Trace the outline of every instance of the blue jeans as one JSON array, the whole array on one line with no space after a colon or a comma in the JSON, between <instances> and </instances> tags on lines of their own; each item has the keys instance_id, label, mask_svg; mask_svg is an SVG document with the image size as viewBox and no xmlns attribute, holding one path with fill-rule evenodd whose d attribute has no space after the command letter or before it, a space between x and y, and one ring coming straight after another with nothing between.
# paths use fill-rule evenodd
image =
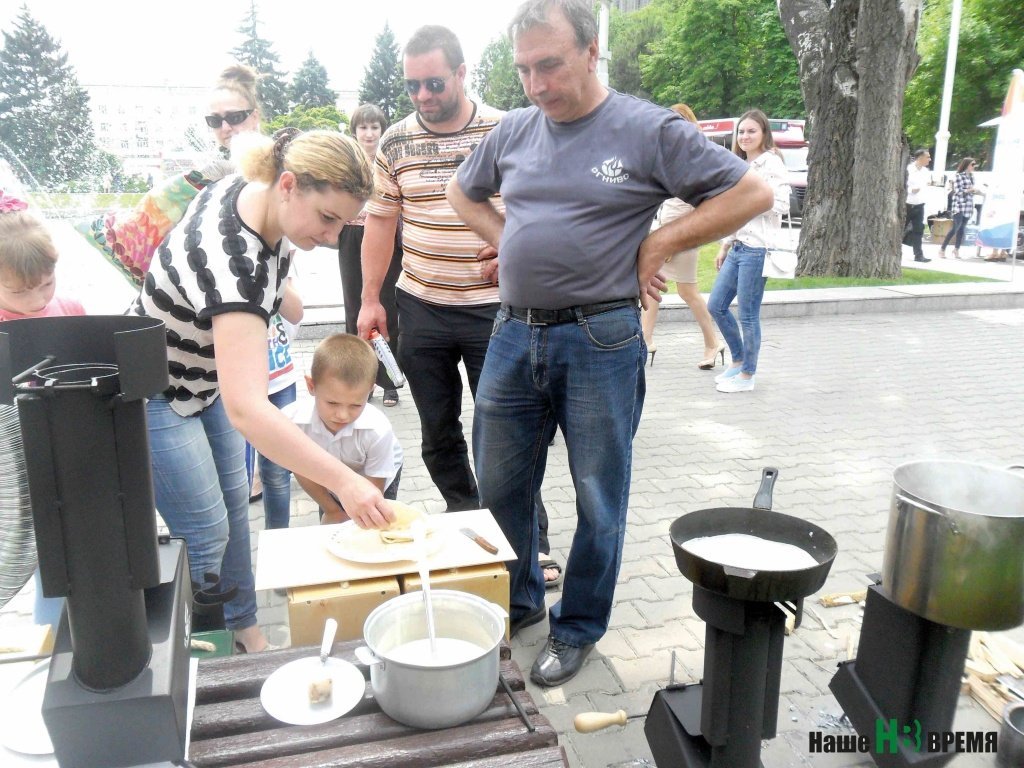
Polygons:
<instances>
[{"instance_id":1,"label":"blue jeans","mask_svg":"<svg viewBox=\"0 0 1024 768\"><path fill-rule=\"evenodd\" d=\"M955 213L953 216L953 222L951 228L944 239L941 248L945 250L950 241L955 237L954 248L958 249L960 248L964 237L966 225L970 221L973 211L969 212Z\"/></svg>"},{"instance_id":2,"label":"blue jeans","mask_svg":"<svg viewBox=\"0 0 1024 768\"><path fill-rule=\"evenodd\" d=\"M258 459L258 469L263 488L263 504L266 529L288 528L290 521L290 502L291 472L259 454ZM294 383L283 389L268 396L269 401L279 409L296 402L296 386ZM253 462L257 451L246 442L245 455L247 478L251 488L254 469Z\"/></svg>"},{"instance_id":3,"label":"blue jeans","mask_svg":"<svg viewBox=\"0 0 1024 768\"><path fill-rule=\"evenodd\" d=\"M198 415L183 417L173 411L164 396L156 396L146 404L156 506L173 535L185 538L192 580L202 584L206 573L220 574L222 589L238 586L238 595L225 605L226 625L230 630L244 629L256 624L256 602L251 557L248 511L248 487L244 459L245 438L230 424L220 397Z\"/></svg>"},{"instance_id":4,"label":"blue jeans","mask_svg":"<svg viewBox=\"0 0 1024 768\"><path fill-rule=\"evenodd\" d=\"M762 275L766 249L748 246L736 240L728 253L715 281L708 303L708 310L716 322L728 346L733 360L742 360L742 373L753 375L756 371L761 341L760 311L766 280ZM739 324L729 308L733 299L738 297Z\"/></svg>"},{"instance_id":5,"label":"blue jeans","mask_svg":"<svg viewBox=\"0 0 1024 768\"><path fill-rule=\"evenodd\" d=\"M645 394L644 363L646 354L637 308L623 307L567 323L547 326L531 325L511 317L507 309L499 309L476 394L473 447L482 505L491 510L518 557L510 563L510 610L516 619L544 605L545 585L538 558L537 496L545 471L548 446L558 426L564 434L576 495L577 525L565 571L561 599L550 610L550 630L553 637L574 646L597 642L607 630L622 553L630 483L633 437L637 429Z\"/></svg>"}]
</instances>

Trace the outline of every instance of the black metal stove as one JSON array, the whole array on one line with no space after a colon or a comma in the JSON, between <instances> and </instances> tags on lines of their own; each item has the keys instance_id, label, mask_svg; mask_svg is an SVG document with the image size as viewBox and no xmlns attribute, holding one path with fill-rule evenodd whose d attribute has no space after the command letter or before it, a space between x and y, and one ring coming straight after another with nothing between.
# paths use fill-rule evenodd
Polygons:
<instances>
[{"instance_id":1,"label":"black metal stove","mask_svg":"<svg viewBox=\"0 0 1024 768\"><path fill-rule=\"evenodd\" d=\"M932 768L950 763L956 753L924 748L928 735L952 732L972 630L1006 630L1024 622L1024 478L1002 469L964 462L939 460L910 462L895 469L882 573L869 588L856 659L841 663L829 686L856 730L872 744L870 755L881 768Z\"/></svg>"},{"instance_id":2,"label":"black metal stove","mask_svg":"<svg viewBox=\"0 0 1024 768\"><path fill-rule=\"evenodd\" d=\"M17 320L0 326L0 403L18 405L43 591L47 597L66 596L66 609L58 626L43 705L43 716L61 768L107 768L184 759L188 679L190 590L186 552L180 540L157 541L144 398L168 387L165 330L163 323L124 315Z\"/></svg>"},{"instance_id":3,"label":"black metal stove","mask_svg":"<svg viewBox=\"0 0 1024 768\"><path fill-rule=\"evenodd\" d=\"M671 527L672 543L679 571L693 583L693 608L706 625L704 678L700 684L673 686L656 693L644 728L658 768L759 768L761 741L776 735L786 611L800 618L803 598L821 588L837 552L835 541L825 530L797 518L769 511L777 469L764 469L762 483L752 508L718 508L691 513L676 520ZM682 546L695 537L740 533L798 546L814 556L816 566L790 571L755 571L723 565L699 557Z\"/></svg>"},{"instance_id":4,"label":"black metal stove","mask_svg":"<svg viewBox=\"0 0 1024 768\"><path fill-rule=\"evenodd\" d=\"M857 732L868 737L874 748L870 756L881 768L930 767L948 764L956 754L921 750L919 739L924 734L951 731L961 687L961 680L972 630L954 628L930 621L897 606L878 584L869 586L856 660L840 663L838 671L830 683L830 688ZM880 722L889 739L883 744L876 744Z\"/></svg>"}]
</instances>

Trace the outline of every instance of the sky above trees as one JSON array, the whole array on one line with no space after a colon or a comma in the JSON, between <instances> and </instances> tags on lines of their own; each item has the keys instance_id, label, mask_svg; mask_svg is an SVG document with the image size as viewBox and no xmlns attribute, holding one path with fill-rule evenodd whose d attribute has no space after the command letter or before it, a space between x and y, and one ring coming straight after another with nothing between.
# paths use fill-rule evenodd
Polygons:
<instances>
[{"instance_id":1,"label":"sky above trees","mask_svg":"<svg viewBox=\"0 0 1024 768\"><path fill-rule=\"evenodd\" d=\"M205 86L230 60L229 51L241 42L237 29L249 12L250 0L179 0L173 4L156 5L129 0L105 0L101 11L89 3L71 3L66 0L29 0L28 9L62 45L83 84L163 84ZM294 75L311 50L328 71L331 89L357 90L377 36L388 22L400 45L422 24L443 24L453 29L461 40L468 63L473 67L490 41L502 34L520 0L489 0L484 13L478 0L446 0L437 3L418 0L387 0L377 3L324 3L313 0L291 0L287 2L257 1L263 36L272 42L284 71ZM0 30L10 30L22 4L16 0L0 3Z\"/></svg>"}]
</instances>

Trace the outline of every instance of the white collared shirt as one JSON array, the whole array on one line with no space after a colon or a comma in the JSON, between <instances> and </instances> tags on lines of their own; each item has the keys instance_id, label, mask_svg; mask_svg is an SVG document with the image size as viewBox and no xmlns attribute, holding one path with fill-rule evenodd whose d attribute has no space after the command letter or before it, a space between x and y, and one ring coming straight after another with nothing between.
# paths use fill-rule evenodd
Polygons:
<instances>
[{"instance_id":1,"label":"white collared shirt","mask_svg":"<svg viewBox=\"0 0 1024 768\"><path fill-rule=\"evenodd\" d=\"M907 190L906 205L918 205L926 202L924 192L925 188L928 184L930 179L930 171L927 166L923 167L919 167L915 162L911 162L907 167Z\"/></svg>"},{"instance_id":2,"label":"white collared shirt","mask_svg":"<svg viewBox=\"0 0 1024 768\"><path fill-rule=\"evenodd\" d=\"M372 404L368 404L356 420L332 434L319 417L312 398L303 398L281 410L311 439L355 472L364 477L383 478L385 489L391 484L402 465L403 453L389 421L385 415Z\"/></svg>"}]
</instances>

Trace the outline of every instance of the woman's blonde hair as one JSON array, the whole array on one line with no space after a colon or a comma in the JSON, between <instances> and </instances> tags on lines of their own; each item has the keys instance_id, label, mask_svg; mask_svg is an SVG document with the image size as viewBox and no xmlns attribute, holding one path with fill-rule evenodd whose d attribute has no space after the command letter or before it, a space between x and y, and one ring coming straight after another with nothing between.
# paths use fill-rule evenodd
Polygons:
<instances>
[{"instance_id":1,"label":"woman's blonde hair","mask_svg":"<svg viewBox=\"0 0 1024 768\"><path fill-rule=\"evenodd\" d=\"M237 135L234 140L234 155L243 176L248 180L273 184L284 170L295 174L300 190L312 188L322 192L330 188L350 194L360 200L367 200L373 194L373 170L361 147L354 139L337 132L321 130L299 133L293 129L281 129L273 139L253 133Z\"/></svg>"},{"instance_id":2,"label":"woman's blonde hair","mask_svg":"<svg viewBox=\"0 0 1024 768\"><path fill-rule=\"evenodd\" d=\"M698 123L696 116L691 107L684 103L678 103L671 106L670 109L687 121L694 124Z\"/></svg>"},{"instance_id":3,"label":"woman's blonde hair","mask_svg":"<svg viewBox=\"0 0 1024 768\"><path fill-rule=\"evenodd\" d=\"M340 333L328 337L319 343L314 352L310 373L314 386L320 383L327 377L337 379L347 386L372 388L376 379L379 363L371 345L365 340L358 336Z\"/></svg>"},{"instance_id":4,"label":"woman's blonde hair","mask_svg":"<svg viewBox=\"0 0 1024 768\"><path fill-rule=\"evenodd\" d=\"M0 213L0 274L16 278L25 288L31 288L36 286L52 274L55 268L58 255L53 243L47 231L40 221L30 214L24 212Z\"/></svg>"},{"instance_id":5,"label":"woman's blonde hair","mask_svg":"<svg viewBox=\"0 0 1024 768\"><path fill-rule=\"evenodd\" d=\"M225 68L220 74L214 86L214 90L226 90L236 94L244 99L250 108L261 111L258 100L257 85L259 75L254 69L246 65L236 63Z\"/></svg>"}]
</instances>

